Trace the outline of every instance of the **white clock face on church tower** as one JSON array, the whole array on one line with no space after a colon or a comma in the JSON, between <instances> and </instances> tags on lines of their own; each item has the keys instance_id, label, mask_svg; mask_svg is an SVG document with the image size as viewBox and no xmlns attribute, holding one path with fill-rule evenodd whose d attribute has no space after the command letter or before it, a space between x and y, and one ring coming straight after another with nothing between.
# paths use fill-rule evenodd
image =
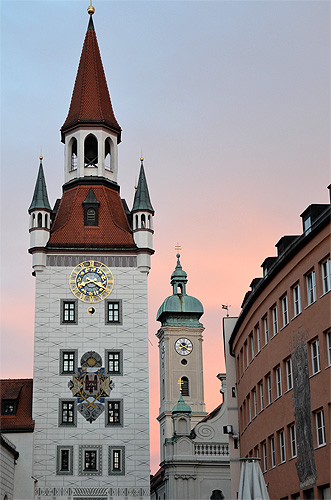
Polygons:
<instances>
[{"instance_id":1,"label":"white clock face on church tower","mask_svg":"<svg viewBox=\"0 0 331 500\"><path fill-rule=\"evenodd\" d=\"M189 355L192 351L193 349L193 345L191 341L189 339L185 338L181 338L177 340L175 344L175 348L176 352L180 355L185 356Z\"/></svg>"}]
</instances>

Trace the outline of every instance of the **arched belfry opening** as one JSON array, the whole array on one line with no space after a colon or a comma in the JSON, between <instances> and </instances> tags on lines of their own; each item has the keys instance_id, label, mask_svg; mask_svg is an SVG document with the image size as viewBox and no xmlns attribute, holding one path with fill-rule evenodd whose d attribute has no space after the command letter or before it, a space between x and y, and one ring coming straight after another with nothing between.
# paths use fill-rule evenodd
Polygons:
<instances>
[{"instance_id":1,"label":"arched belfry opening","mask_svg":"<svg viewBox=\"0 0 331 500\"><path fill-rule=\"evenodd\" d=\"M181 392L183 396L188 396L190 395L189 386L189 381L187 377L185 376L181 378L182 385L181 388L182 389Z\"/></svg>"},{"instance_id":2,"label":"arched belfry opening","mask_svg":"<svg viewBox=\"0 0 331 500\"><path fill-rule=\"evenodd\" d=\"M84 163L85 167L96 167L98 164L98 143L97 139L93 134L89 134L85 139L84 144Z\"/></svg>"},{"instance_id":3,"label":"arched belfry opening","mask_svg":"<svg viewBox=\"0 0 331 500\"><path fill-rule=\"evenodd\" d=\"M113 171L113 144L110 138L108 136L105 140L105 169L109 171Z\"/></svg>"},{"instance_id":4,"label":"arched belfry opening","mask_svg":"<svg viewBox=\"0 0 331 500\"><path fill-rule=\"evenodd\" d=\"M77 168L78 163L77 162L77 140L76 138L72 138L70 142L70 166L71 170L76 170Z\"/></svg>"}]
</instances>

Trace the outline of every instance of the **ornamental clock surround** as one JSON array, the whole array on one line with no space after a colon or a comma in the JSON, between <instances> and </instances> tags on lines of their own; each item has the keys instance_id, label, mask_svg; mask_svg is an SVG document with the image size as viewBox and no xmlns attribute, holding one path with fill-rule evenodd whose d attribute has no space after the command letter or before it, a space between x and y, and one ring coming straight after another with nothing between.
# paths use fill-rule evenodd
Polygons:
<instances>
[{"instance_id":1,"label":"ornamental clock surround","mask_svg":"<svg viewBox=\"0 0 331 500\"><path fill-rule=\"evenodd\" d=\"M90 260L81 263L75 267L71 273L69 281L70 287L72 292L76 297L84 302L96 302L104 300L112 291L114 284L113 274L107 266L101 262Z\"/></svg>"}]
</instances>

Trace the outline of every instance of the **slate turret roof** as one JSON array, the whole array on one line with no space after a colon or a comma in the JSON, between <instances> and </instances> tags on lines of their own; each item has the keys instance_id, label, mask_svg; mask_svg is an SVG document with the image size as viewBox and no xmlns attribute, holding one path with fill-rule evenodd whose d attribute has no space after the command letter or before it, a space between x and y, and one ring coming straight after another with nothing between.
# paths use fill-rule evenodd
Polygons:
<instances>
[{"instance_id":1,"label":"slate turret roof","mask_svg":"<svg viewBox=\"0 0 331 500\"><path fill-rule=\"evenodd\" d=\"M38 209L51 211L51 208L49 202L44 174L42 162L42 157L40 157L40 164L36 183L32 201L29 208L29 214L33 210L38 210Z\"/></svg>"}]
</instances>

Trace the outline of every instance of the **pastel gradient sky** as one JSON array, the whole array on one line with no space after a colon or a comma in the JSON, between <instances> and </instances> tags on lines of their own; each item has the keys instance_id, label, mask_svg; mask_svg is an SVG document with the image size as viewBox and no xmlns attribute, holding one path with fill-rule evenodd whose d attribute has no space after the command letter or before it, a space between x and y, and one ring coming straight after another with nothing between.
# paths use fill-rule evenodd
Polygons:
<instances>
[{"instance_id":1,"label":"pastel gradient sky","mask_svg":"<svg viewBox=\"0 0 331 500\"><path fill-rule=\"evenodd\" d=\"M157 420L159 400L158 349L155 334L160 325L155 320L157 309L171 292L169 280L176 263L175 244L181 244L181 262L188 275L188 292L204 304L204 379L207 410L211 411L220 401L218 373L225 370L221 325L223 314L221 304L231 304L231 315L238 316L243 297L252 279L261 275L261 264L265 258L276 254L275 243L285 234L299 234L301 230L300 214L310 203L327 203L330 168L330 1L107 1L95 0L94 22L115 113L123 131L119 152L119 180L122 195L131 207L142 151L152 202L155 209L155 248L149 282L150 396L152 473L156 470L159 458L159 430ZM61 196L63 180L63 150L59 130L66 118L88 20L87 1L11 0L1 4L1 127L2 309L1 378L33 377L34 279L31 275L27 210L31 201L37 173L41 147L50 202Z\"/></svg>"}]
</instances>

